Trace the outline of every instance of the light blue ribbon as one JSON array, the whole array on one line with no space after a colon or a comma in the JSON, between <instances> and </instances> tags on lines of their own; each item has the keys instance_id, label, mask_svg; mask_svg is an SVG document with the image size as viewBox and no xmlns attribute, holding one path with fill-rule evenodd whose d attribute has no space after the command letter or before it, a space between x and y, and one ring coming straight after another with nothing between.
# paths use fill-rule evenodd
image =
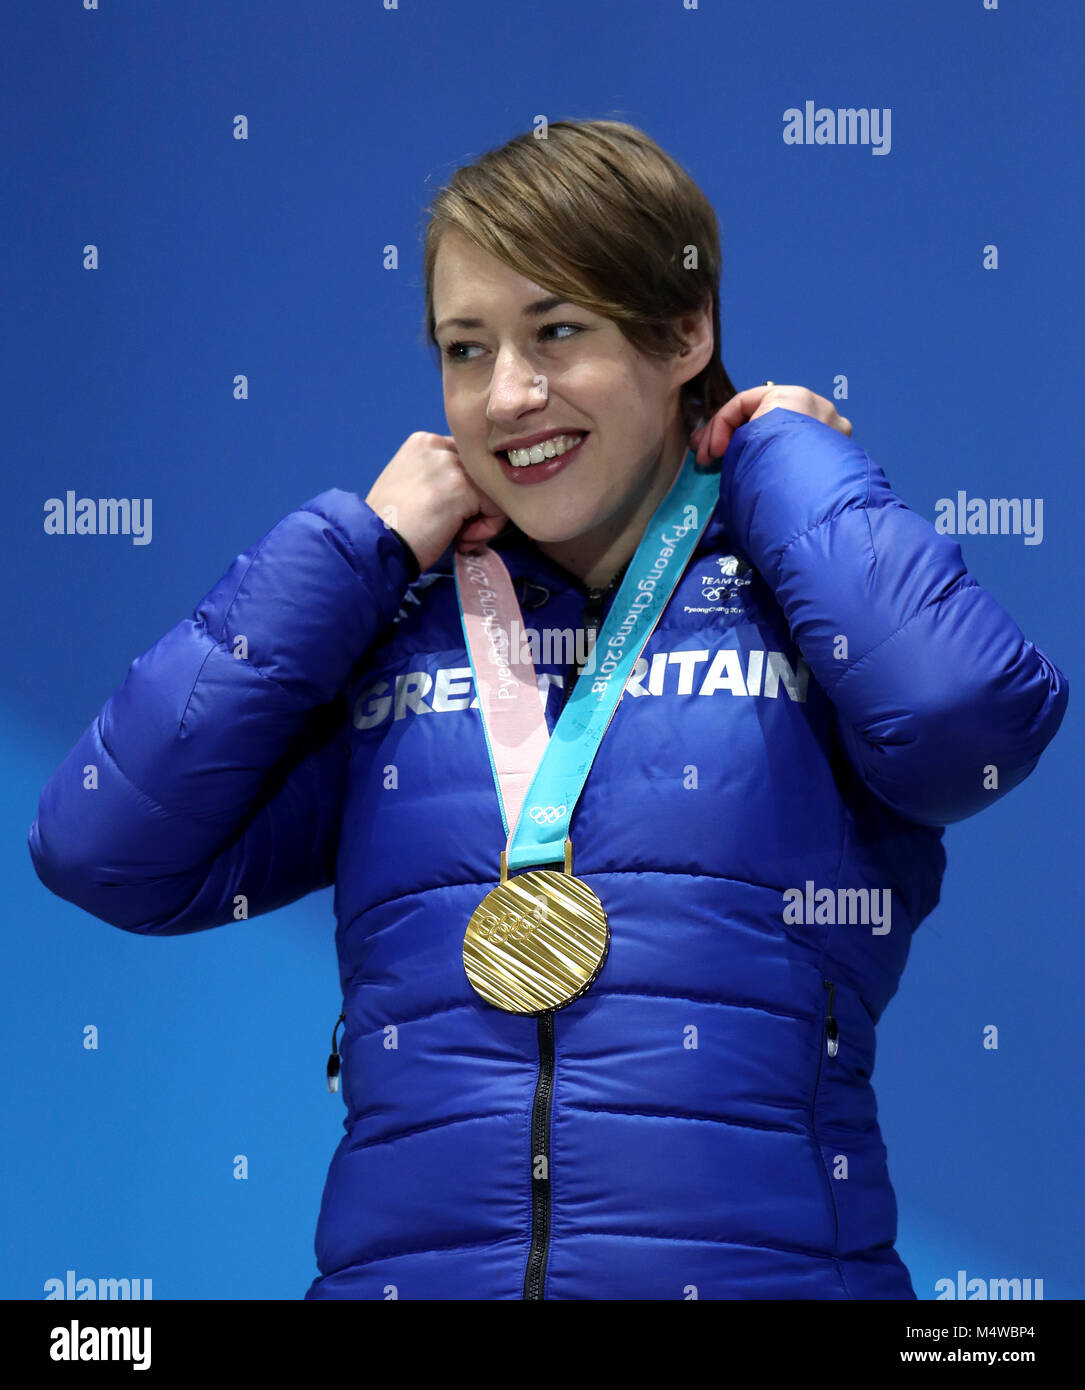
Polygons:
<instances>
[{"instance_id":1,"label":"light blue ribbon","mask_svg":"<svg viewBox=\"0 0 1085 1390\"><path fill-rule=\"evenodd\" d=\"M507 857L508 871L564 862L564 848L574 810L599 747L633 667L679 581L708 522L719 495L720 473L698 471L693 449L689 449L675 482L655 511L634 554L593 648L594 671L581 675L560 716L528 790ZM508 827L484 712L480 711L507 839ZM457 599L463 623L463 610L457 585Z\"/></svg>"}]
</instances>

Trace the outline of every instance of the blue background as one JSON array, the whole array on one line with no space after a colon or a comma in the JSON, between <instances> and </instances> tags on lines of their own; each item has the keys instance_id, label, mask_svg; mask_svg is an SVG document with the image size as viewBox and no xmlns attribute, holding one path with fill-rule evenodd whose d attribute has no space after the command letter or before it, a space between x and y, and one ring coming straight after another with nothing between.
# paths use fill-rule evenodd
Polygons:
<instances>
[{"instance_id":1,"label":"blue background","mask_svg":"<svg viewBox=\"0 0 1085 1390\"><path fill-rule=\"evenodd\" d=\"M300 1298L317 1272L311 1246L325 1171L342 1131L343 1101L325 1090L324 1068L340 1003L329 889L270 916L184 937L141 940L52 897L35 879L24 840L42 785L137 656L192 608L233 559L296 505L331 485L363 494L411 430L446 432L438 369L420 344L422 208L453 168L546 117L610 117L638 124L691 171L717 209L723 238L723 361L740 389L770 378L832 396L835 374L849 378L843 412L906 503L932 520L940 496L1043 497L1044 543L1013 536L959 538L970 569L1073 682L1080 665L1082 456L1074 421L1081 384L1082 273L1078 231L1081 14L1079 3L967 0L707 3L551 0L544 7L432 0L211 3L41 0L6 14L3 405L4 494L0 541L8 592L2 706L5 911L2 1297L41 1298L48 1277L151 1277L154 1298ZM923 1299L939 1277L1042 1277L1046 1299L1085 1296L1081 1183L1080 690L1054 744L1024 786L945 836L949 862L941 905L916 934L901 988L881 1022L875 1080L900 1215L898 1248ZM78 496L153 497L153 540L44 534L43 501L71 488ZM783 144L783 111L805 103L892 109L892 150ZM100 1050L83 1051L84 1025L100 1028ZM81 268L85 244L99 246L100 269ZM233 399L234 374L248 375L250 399ZM249 1156L248 1181L231 1176L236 1153ZM998 245L1000 269L982 269L986 244ZM399 247L399 270L381 267L386 244ZM989 1023L1001 1030L997 1052L981 1047ZM233 139L235 114L249 117L249 139Z\"/></svg>"}]
</instances>

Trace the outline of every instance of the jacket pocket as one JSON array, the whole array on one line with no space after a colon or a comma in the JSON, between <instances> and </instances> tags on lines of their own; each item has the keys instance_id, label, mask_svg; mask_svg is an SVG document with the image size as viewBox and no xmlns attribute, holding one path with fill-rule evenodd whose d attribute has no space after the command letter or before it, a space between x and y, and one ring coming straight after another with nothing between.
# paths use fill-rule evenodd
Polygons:
<instances>
[{"instance_id":1,"label":"jacket pocket","mask_svg":"<svg viewBox=\"0 0 1085 1390\"><path fill-rule=\"evenodd\" d=\"M341 1059L338 1049L337 1036L339 1025L345 1022L345 1012L341 1012L333 1028L332 1050L328 1059L326 1071L327 1087L329 1092L339 1092Z\"/></svg>"},{"instance_id":2,"label":"jacket pocket","mask_svg":"<svg viewBox=\"0 0 1085 1390\"><path fill-rule=\"evenodd\" d=\"M823 985L827 993L825 1024L826 1051L829 1058L836 1058L838 1051L838 1026L834 1013L835 983L829 980L823 980Z\"/></svg>"}]
</instances>

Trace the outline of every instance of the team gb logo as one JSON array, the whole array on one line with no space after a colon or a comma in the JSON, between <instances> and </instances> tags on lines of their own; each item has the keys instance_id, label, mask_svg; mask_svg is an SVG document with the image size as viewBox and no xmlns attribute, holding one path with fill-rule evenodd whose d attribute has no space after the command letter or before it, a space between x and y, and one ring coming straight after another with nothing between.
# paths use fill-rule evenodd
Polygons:
<instances>
[{"instance_id":1,"label":"team gb logo","mask_svg":"<svg viewBox=\"0 0 1085 1390\"><path fill-rule=\"evenodd\" d=\"M719 577L708 575L702 575L703 588L702 592L705 599L711 602L718 602L726 591L728 599L736 599L735 585L750 567L734 555L716 557L716 562L720 571Z\"/></svg>"}]
</instances>

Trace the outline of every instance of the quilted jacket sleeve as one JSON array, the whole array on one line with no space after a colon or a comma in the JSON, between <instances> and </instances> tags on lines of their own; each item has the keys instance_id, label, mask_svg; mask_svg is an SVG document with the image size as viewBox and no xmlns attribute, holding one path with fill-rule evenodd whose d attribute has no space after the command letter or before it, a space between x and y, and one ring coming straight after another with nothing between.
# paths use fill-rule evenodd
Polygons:
<instances>
[{"instance_id":1,"label":"quilted jacket sleeve","mask_svg":"<svg viewBox=\"0 0 1085 1390\"><path fill-rule=\"evenodd\" d=\"M770 585L812 674L833 702L843 747L868 788L901 816L936 827L967 818L1004 795L1028 776L1060 725L1068 700L1067 678L1020 630L1006 611L967 572L959 545L909 508L893 493L883 472L855 442L819 420L777 407L735 431L722 462L720 503L730 535Z\"/></svg>"},{"instance_id":2,"label":"quilted jacket sleeve","mask_svg":"<svg viewBox=\"0 0 1085 1390\"><path fill-rule=\"evenodd\" d=\"M50 890L116 927L149 935L180 935L269 911L332 882L348 759L345 683L381 628L394 619L409 582L408 562L402 543L357 494L332 488L287 516L254 547L238 557L188 620L180 622L131 665L128 674L44 788L28 840L37 875Z\"/></svg>"}]
</instances>

